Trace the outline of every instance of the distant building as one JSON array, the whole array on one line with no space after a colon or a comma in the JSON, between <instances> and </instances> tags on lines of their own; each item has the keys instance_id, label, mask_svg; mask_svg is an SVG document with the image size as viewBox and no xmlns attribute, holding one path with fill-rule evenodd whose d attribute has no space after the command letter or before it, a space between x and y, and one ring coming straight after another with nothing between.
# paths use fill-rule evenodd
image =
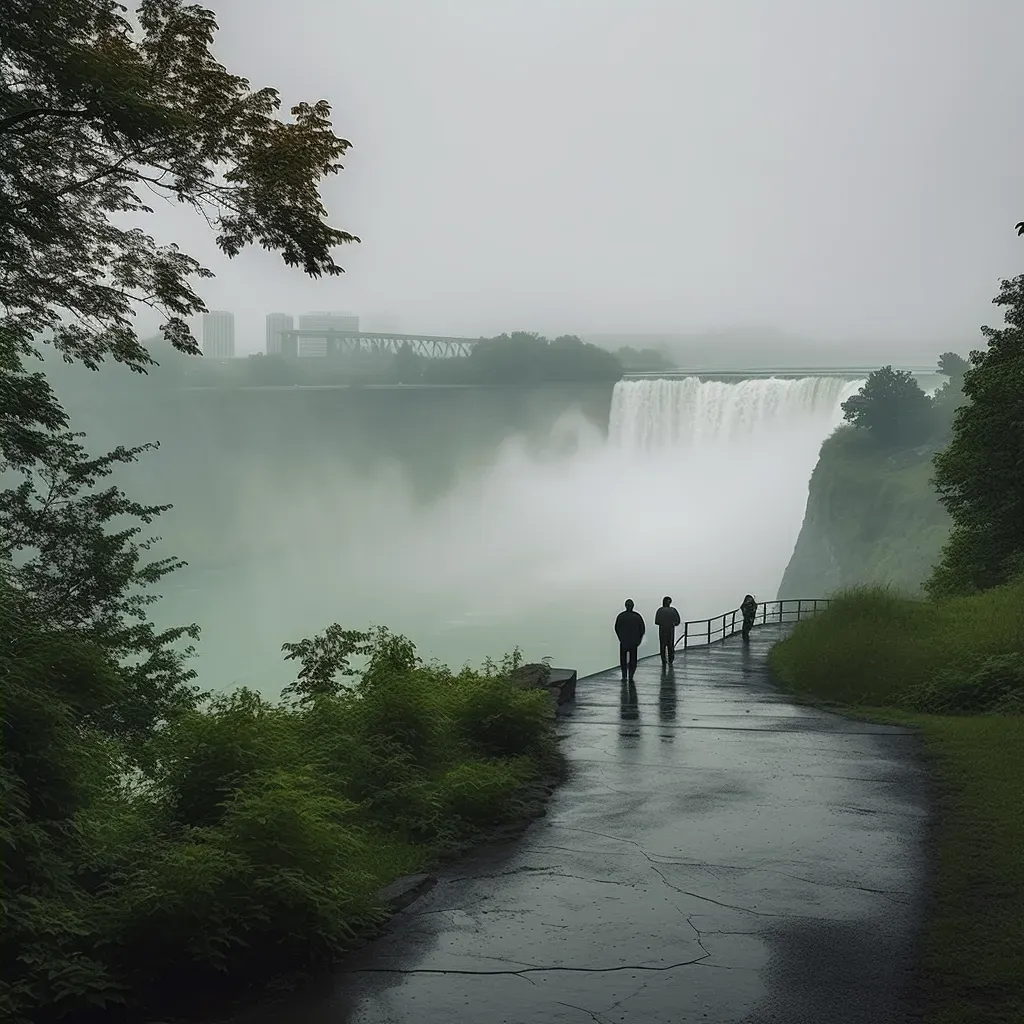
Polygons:
<instances>
[{"instance_id":1,"label":"distant building","mask_svg":"<svg viewBox=\"0 0 1024 1024\"><path fill-rule=\"evenodd\" d=\"M265 354L270 355L282 355L282 331L291 331L294 327L294 319L291 314L277 313L271 313L266 316L266 339Z\"/></svg>"},{"instance_id":2,"label":"distant building","mask_svg":"<svg viewBox=\"0 0 1024 1024\"><path fill-rule=\"evenodd\" d=\"M340 333L359 333L359 317L350 313L330 312L312 312L299 316L299 330L324 331L332 331ZM301 357L325 357L328 351L328 339L323 337L313 338L300 338L297 355Z\"/></svg>"},{"instance_id":3,"label":"distant building","mask_svg":"<svg viewBox=\"0 0 1024 1024\"><path fill-rule=\"evenodd\" d=\"M203 352L204 356L215 359L230 359L234 357L235 351L235 336L234 313L227 311L211 311L203 315Z\"/></svg>"}]
</instances>

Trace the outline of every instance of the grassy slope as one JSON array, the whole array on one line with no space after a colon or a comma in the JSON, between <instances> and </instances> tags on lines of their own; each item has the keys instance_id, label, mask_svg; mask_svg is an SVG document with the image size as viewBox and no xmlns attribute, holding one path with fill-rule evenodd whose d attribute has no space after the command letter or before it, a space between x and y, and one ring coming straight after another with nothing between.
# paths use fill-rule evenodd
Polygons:
<instances>
[{"instance_id":1,"label":"grassy slope","mask_svg":"<svg viewBox=\"0 0 1024 1024\"><path fill-rule=\"evenodd\" d=\"M858 593L837 603L828 613L801 625L772 651L772 666L781 682L802 697L838 704L857 716L904 723L921 730L936 783L939 815L934 896L923 942L921 969L923 1016L929 1024L1007 1024L1024 1020L1024 763L1024 716L943 716L905 713L890 707L906 687L953 663L966 669L986 656L1024 649L1019 609L1024 587L1019 585L940 605L913 605L883 593Z\"/></svg>"},{"instance_id":2,"label":"grassy slope","mask_svg":"<svg viewBox=\"0 0 1024 1024\"><path fill-rule=\"evenodd\" d=\"M847 586L862 584L891 584L911 594L917 591L937 560L949 531L948 518L931 487L933 446L894 453L879 452L864 432L844 425L824 442L809 487L807 507L801 532L780 588L779 597L803 597L826 594Z\"/></svg>"}]
</instances>

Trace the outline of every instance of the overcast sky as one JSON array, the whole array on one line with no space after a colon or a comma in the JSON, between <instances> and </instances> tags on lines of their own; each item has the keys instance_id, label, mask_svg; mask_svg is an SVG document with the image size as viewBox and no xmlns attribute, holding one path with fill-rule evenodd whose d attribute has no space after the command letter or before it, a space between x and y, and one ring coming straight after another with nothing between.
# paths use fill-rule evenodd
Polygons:
<instances>
[{"instance_id":1,"label":"overcast sky","mask_svg":"<svg viewBox=\"0 0 1024 1024\"><path fill-rule=\"evenodd\" d=\"M373 329L476 336L521 328L544 332L667 331L761 325L823 339L958 337L977 344L979 325L1000 320L991 302L1001 278L1024 272L1024 243L1012 229L1024 215L1024 2L1011 0L205 0L221 21L216 50L230 70L280 90L284 104L327 98L334 106L336 131L353 142L344 172L324 185L332 222L364 240L340 251L345 277L314 282L260 250L229 261L218 255L202 223L162 210L151 226L159 237L179 240L218 274L203 286L209 307L236 311L240 353L263 347L263 317L269 311L351 310Z\"/></svg>"}]
</instances>

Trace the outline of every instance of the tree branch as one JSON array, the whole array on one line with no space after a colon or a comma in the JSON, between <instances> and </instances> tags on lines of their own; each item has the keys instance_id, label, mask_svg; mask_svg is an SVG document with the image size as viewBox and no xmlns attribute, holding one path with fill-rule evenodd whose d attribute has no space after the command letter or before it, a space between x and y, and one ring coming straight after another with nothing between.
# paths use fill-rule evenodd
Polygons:
<instances>
[{"instance_id":1,"label":"tree branch","mask_svg":"<svg viewBox=\"0 0 1024 1024\"><path fill-rule=\"evenodd\" d=\"M39 107L30 109L0 120L0 133L5 133L10 129L30 119L43 116L55 116L69 118L87 118L93 116L91 111L82 109L54 108Z\"/></svg>"}]
</instances>

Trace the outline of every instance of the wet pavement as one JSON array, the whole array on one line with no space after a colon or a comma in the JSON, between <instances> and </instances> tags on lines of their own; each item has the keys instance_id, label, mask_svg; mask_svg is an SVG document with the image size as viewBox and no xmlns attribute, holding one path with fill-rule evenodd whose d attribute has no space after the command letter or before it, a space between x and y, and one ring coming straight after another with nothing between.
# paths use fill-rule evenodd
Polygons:
<instances>
[{"instance_id":1,"label":"wet pavement","mask_svg":"<svg viewBox=\"0 0 1024 1024\"><path fill-rule=\"evenodd\" d=\"M579 680L575 705L558 723L573 774L551 799L548 813L515 842L483 851L441 873L439 885L396 917L389 932L346 960L340 973L301 997L238 1019L245 1024L574 1024L717 1022L724 1024L883 1024L902 1020L926 878L927 788L913 736L897 728L857 722L789 702L768 683L766 656L781 627L755 630L747 647L737 638L677 655L674 669L664 673L657 657L640 662L634 690L621 686L618 669Z\"/></svg>"}]
</instances>

